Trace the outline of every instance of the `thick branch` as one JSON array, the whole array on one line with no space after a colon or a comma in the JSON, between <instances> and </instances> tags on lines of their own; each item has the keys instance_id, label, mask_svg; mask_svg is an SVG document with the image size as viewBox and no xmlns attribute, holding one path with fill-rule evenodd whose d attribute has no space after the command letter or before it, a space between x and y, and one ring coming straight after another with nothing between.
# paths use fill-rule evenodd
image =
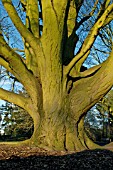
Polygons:
<instances>
[{"instance_id":1,"label":"thick branch","mask_svg":"<svg viewBox=\"0 0 113 170\"><path fill-rule=\"evenodd\" d=\"M24 39L29 43L32 48L36 47L38 45L37 40L33 35L25 26L22 22L17 13L11 1L12 0L2 0L3 4L5 8L8 13L8 14L12 21L15 26Z\"/></svg>"},{"instance_id":2,"label":"thick branch","mask_svg":"<svg viewBox=\"0 0 113 170\"><path fill-rule=\"evenodd\" d=\"M96 73L101 67L101 64L90 68L87 70L83 72L79 72L77 73L76 69L74 73L74 71L72 72L70 72L70 76L73 78L82 78L89 77Z\"/></svg>"},{"instance_id":3,"label":"thick branch","mask_svg":"<svg viewBox=\"0 0 113 170\"><path fill-rule=\"evenodd\" d=\"M110 23L113 19L113 13L112 11L106 19L103 26L105 26Z\"/></svg>"},{"instance_id":4,"label":"thick branch","mask_svg":"<svg viewBox=\"0 0 113 170\"><path fill-rule=\"evenodd\" d=\"M45 0L40 1L42 2L43 20L43 25L44 25L43 29L43 33L41 39L41 45L43 48L43 58L39 57L39 65L41 73L39 74L42 74L41 77L43 76L44 80L44 82L46 82L45 79L51 76L58 80L59 81L61 81L62 75L62 59L61 61L62 55L62 39L64 34L65 16L66 11L69 0L56 1L52 0L50 2L50 0L45 3ZM48 42L49 39L49 44ZM45 59L46 57L46 61ZM57 74L57 78L56 76Z\"/></svg>"},{"instance_id":5,"label":"thick branch","mask_svg":"<svg viewBox=\"0 0 113 170\"><path fill-rule=\"evenodd\" d=\"M13 103L26 110L28 110L28 106L30 101L30 99L15 93L11 92L8 91L1 88L0 89L0 99Z\"/></svg>"},{"instance_id":6,"label":"thick branch","mask_svg":"<svg viewBox=\"0 0 113 170\"><path fill-rule=\"evenodd\" d=\"M111 0L105 0L105 8L109 6L107 5L109 5Z\"/></svg>"},{"instance_id":7,"label":"thick branch","mask_svg":"<svg viewBox=\"0 0 113 170\"><path fill-rule=\"evenodd\" d=\"M69 9L67 23L67 25L68 29L67 27L68 31L68 38L73 32L74 28L76 24L77 12L76 7L74 1L71 1L70 4Z\"/></svg>"},{"instance_id":8,"label":"thick branch","mask_svg":"<svg viewBox=\"0 0 113 170\"><path fill-rule=\"evenodd\" d=\"M98 34L98 32L100 29L101 28L102 28L107 17L109 17L110 12L113 10L113 4L109 5L108 7L103 14L94 25L90 31L83 44L81 49L80 53L76 55L68 65L69 66L65 67L64 74L68 74L76 63L79 61L80 63L79 65L83 63L83 61L87 58L85 57L84 58L84 60L83 58L81 62L81 59L84 55L85 56L85 55L88 50L90 50L90 49L94 42Z\"/></svg>"},{"instance_id":9,"label":"thick branch","mask_svg":"<svg viewBox=\"0 0 113 170\"><path fill-rule=\"evenodd\" d=\"M26 2L26 7L25 5L26 11L26 26L29 31L37 38L39 38L39 16L38 5L38 1L36 0L29 0L27 1ZM38 71L37 70L37 63L35 54L32 47L24 40L25 52L26 58L26 62L28 69L32 71L34 74L35 75L36 75ZM37 54L37 51L36 52Z\"/></svg>"},{"instance_id":10,"label":"thick branch","mask_svg":"<svg viewBox=\"0 0 113 170\"><path fill-rule=\"evenodd\" d=\"M81 115L81 114L85 113L96 103L110 90L113 84L113 68L111 63L113 63L113 47L109 57L105 62L101 64L101 66L92 76L85 78L80 79L80 80L75 82L72 90L70 93L71 105L73 112L76 110L77 115L75 115L75 119L79 120L79 118ZM83 89L85 89L84 91L83 93ZM76 94L75 92L76 90ZM78 106L79 104L79 108Z\"/></svg>"},{"instance_id":11,"label":"thick branch","mask_svg":"<svg viewBox=\"0 0 113 170\"><path fill-rule=\"evenodd\" d=\"M69 38L67 40L65 47L64 60L63 64L65 65L69 64L69 63L74 57L74 52L76 45L78 41L78 36L77 38L76 30L87 20L94 14L96 7L98 3L98 0L96 0L93 8L92 9L92 10L88 15L81 19L82 20L78 23L76 22L77 16L78 15L77 12L75 5L73 1L71 1L70 6L68 17L68 23L67 21L68 28L68 32Z\"/></svg>"},{"instance_id":12,"label":"thick branch","mask_svg":"<svg viewBox=\"0 0 113 170\"><path fill-rule=\"evenodd\" d=\"M66 16L64 28L64 39L63 43L64 47L63 54L63 65L65 65L69 64L69 63L72 59L74 56L74 51L76 44L78 40L78 37L76 33L75 34L76 28L75 26L76 24L77 13L74 1L71 1L69 6L66 11Z\"/></svg>"},{"instance_id":13,"label":"thick branch","mask_svg":"<svg viewBox=\"0 0 113 170\"><path fill-rule=\"evenodd\" d=\"M36 0L27 0L26 7L26 25L30 32L32 32L35 37L39 38L39 16L38 5L38 1Z\"/></svg>"},{"instance_id":14,"label":"thick branch","mask_svg":"<svg viewBox=\"0 0 113 170\"><path fill-rule=\"evenodd\" d=\"M11 68L9 66L8 62L6 62L0 55L0 65L1 65L7 69L5 70L7 70L13 74L13 70L11 70Z\"/></svg>"},{"instance_id":15,"label":"thick branch","mask_svg":"<svg viewBox=\"0 0 113 170\"><path fill-rule=\"evenodd\" d=\"M65 13L67 6L69 0L56 1L50 0L52 1L47 1L45 4L45 0L42 0L42 4L43 16L44 29L43 32L46 31L46 30L48 27L51 34L55 31L53 30L55 30L62 33L63 25L64 23ZM49 21L48 19L49 17Z\"/></svg>"},{"instance_id":16,"label":"thick branch","mask_svg":"<svg viewBox=\"0 0 113 170\"><path fill-rule=\"evenodd\" d=\"M6 68L7 69L13 73L13 74L24 86L29 94L30 95L32 96L34 89L35 87L36 89L36 83L34 78L32 74L27 68L23 62L23 61L19 55L20 54L15 53L15 51L14 51L7 45L2 36L0 36L0 44L1 42L0 49L0 55L2 56L1 61L1 62L3 61L3 64L0 65L4 65ZM30 88L29 86L30 84ZM3 60L2 59L3 57Z\"/></svg>"},{"instance_id":17,"label":"thick branch","mask_svg":"<svg viewBox=\"0 0 113 170\"><path fill-rule=\"evenodd\" d=\"M21 58L22 57L18 55L20 54L18 54L8 46L8 45L4 40L2 36L0 36L0 43L1 43L0 47L0 51L1 59L0 59L2 66L3 64L6 68L11 69L13 68L15 76L17 76L17 77L22 74L21 71L22 73L22 69L27 70L27 69L24 64ZM19 80L21 80L20 77Z\"/></svg>"}]
</instances>

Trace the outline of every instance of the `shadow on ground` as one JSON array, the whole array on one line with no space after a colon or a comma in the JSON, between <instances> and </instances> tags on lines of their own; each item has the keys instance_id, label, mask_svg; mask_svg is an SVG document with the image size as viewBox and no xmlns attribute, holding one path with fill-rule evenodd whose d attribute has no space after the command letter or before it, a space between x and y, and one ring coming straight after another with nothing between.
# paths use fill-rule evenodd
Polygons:
<instances>
[{"instance_id":1,"label":"shadow on ground","mask_svg":"<svg viewBox=\"0 0 113 170\"><path fill-rule=\"evenodd\" d=\"M50 155L46 156L42 155L35 155L26 157L14 156L13 155L8 159L0 160L0 169L5 170L28 170L113 170L113 152L108 150L105 150L97 149L95 150L87 150L80 152L72 154L65 155L59 156L54 156Z\"/></svg>"}]
</instances>

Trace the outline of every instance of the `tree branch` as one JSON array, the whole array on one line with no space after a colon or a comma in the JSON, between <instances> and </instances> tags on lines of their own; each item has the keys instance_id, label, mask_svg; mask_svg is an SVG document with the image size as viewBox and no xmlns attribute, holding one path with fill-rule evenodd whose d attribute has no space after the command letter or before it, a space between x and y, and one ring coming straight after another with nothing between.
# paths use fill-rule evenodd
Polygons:
<instances>
[{"instance_id":1,"label":"tree branch","mask_svg":"<svg viewBox=\"0 0 113 170\"><path fill-rule=\"evenodd\" d=\"M45 4L45 0L40 1L42 2L43 20L44 27L43 28L43 33L41 38L41 42L43 53L43 58L39 57L39 68L41 68L40 71L44 78L47 77L45 74L50 75L56 76L57 75L58 80L61 79L62 75L62 60L61 62L62 55L61 46L63 45L63 41L62 39L64 35L64 27L66 18L65 17L68 6L69 0L56 1L52 0L46 1L46 3ZM47 66L48 67L45 67L45 58L46 56ZM50 41L50 43L48 43L48 38ZM51 70L54 69L54 71ZM45 72L46 69L46 74ZM42 69L43 68L45 69ZM51 68L53 69L50 69Z\"/></svg>"},{"instance_id":2,"label":"tree branch","mask_svg":"<svg viewBox=\"0 0 113 170\"><path fill-rule=\"evenodd\" d=\"M26 4L26 1L24 0L20 0L21 3L23 8L24 8L25 8ZM23 6L24 6L25 7L23 7Z\"/></svg>"},{"instance_id":3,"label":"tree branch","mask_svg":"<svg viewBox=\"0 0 113 170\"><path fill-rule=\"evenodd\" d=\"M24 64L22 60L20 55L15 52L15 51L10 48L3 38L3 36L0 36L0 44L1 42L0 47L1 63L1 64L4 64L4 66L11 70L13 68L15 76L19 78L22 73L20 72L23 71L19 69L21 68L21 69L23 68L24 70L28 70L27 69ZM2 62L3 60L3 63Z\"/></svg>"},{"instance_id":4,"label":"tree branch","mask_svg":"<svg viewBox=\"0 0 113 170\"><path fill-rule=\"evenodd\" d=\"M8 62L5 61L2 57L1 55L0 57L0 65L2 65L5 69L6 67L6 71L7 70L13 74L13 70L11 70L11 68L9 66Z\"/></svg>"},{"instance_id":5,"label":"tree branch","mask_svg":"<svg viewBox=\"0 0 113 170\"><path fill-rule=\"evenodd\" d=\"M14 51L22 52L26 52L24 50L16 48L13 48Z\"/></svg>"},{"instance_id":6,"label":"tree branch","mask_svg":"<svg viewBox=\"0 0 113 170\"><path fill-rule=\"evenodd\" d=\"M67 25L69 25L68 28L68 32L69 38L67 38L67 41L65 47L64 57L63 60L64 60L63 64L65 65L69 64L69 63L74 57L74 52L76 45L78 41L78 37L76 33L76 30L87 20L94 14L96 7L98 3L98 0L96 0L94 4L94 7L93 7L91 12L88 15L81 19L82 20L78 23L76 22L77 14L78 16L77 12L76 7L73 1L71 1L70 6L68 17L68 21Z\"/></svg>"},{"instance_id":7,"label":"tree branch","mask_svg":"<svg viewBox=\"0 0 113 170\"><path fill-rule=\"evenodd\" d=\"M26 27L22 22L17 13L13 5L11 0L2 0L2 2L5 8L8 13L8 14L12 21L15 26L19 32L26 41L27 42L28 42L33 49L38 45L37 40L33 35Z\"/></svg>"},{"instance_id":8,"label":"tree branch","mask_svg":"<svg viewBox=\"0 0 113 170\"><path fill-rule=\"evenodd\" d=\"M77 13L78 13L84 1L85 0L79 0L77 1L75 0L76 10L77 8Z\"/></svg>"},{"instance_id":9,"label":"tree branch","mask_svg":"<svg viewBox=\"0 0 113 170\"><path fill-rule=\"evenodd\" d=\"M77 115L77 117L75 116L78 120L80 115L80 114L84 112L85 113L96 103L110 90L113 85L113 67L111 63L113 63L113 47L112 45L112 50L107 60L100 65L101 67L97 69L97 71L91 76L87 76L87 78L83 79L85 78L80 79L74 83L73 88L70 93L70 98L72 106L73 113L76 109ZM79 108L78 106L80 103L81 107ZM83 89L85 89L84 93L83 90ZM76 90L76 94L75 92ZM80 93L81 91L81 95ZM82 103L84 104L81 104Z\"/></svg>"},{"instance_id":10,"label":"tree branch","mask_svg":"<svg viewBox=\"0 0 113 170\"><path fill-rule=\"evenodd\" d=\"M8 91L2 88L0 88L0 99L13 103L26 110L30 110L28 108L29 102L30 104L30 99L15 93L11 92Z\"/></svg>"},{"instance_id":11,"label":"tree branch","mask_svg":"<svg viewBox=\"0 0 113 170\"><path fill-rule=\"evenodd\" d=\"M74 74L74 70L72 73L71 71L69 75L73 78L82 78L89 77L96 73L101 67L101 64L98 65L90 68L89 69L82 72L80 72L77 74L76 70Z\"/></svg>"},{"instance_id":12,"label":"tree branch","mask_svg":"<svg viewBox=\"0 0 113 170\"><path fill-rule=\"evenodd\" d=\"M13 50L7 45L2 36L0 36L0 55L2 56L1 61L2 63L2 61L4 62L0 65L4 65L6 68L7 69L13 73L13 74L19 81L20 82L23 84L26 90L29 94L31 96L33 95L34 89L35 87L36 89L36 84L35 79L33 75L27 68L23 61L19 55L20 54L15 53L15 51ZM5 63L4 61L5 59Z\"/></svg>"},{"instance_id":13,"label":"tree branch","mask_svg":"<svg viewBox=\"0 0 113 170\"><path fill-rule=\"evenodd\" d=\"M102 2L100 2L100 8L98 13L97 20L101 17L99 16L103 16L102 15L106 9L110 4L110 1L112 0L105 0Z\"/></svg>"},{"instance_id":14,"label":"tree branch","mask_svg":"<svg viewBox=\"0 0 113 170\"><path fill-rule=\"evenodd\" d=\"M54 31L54 30L58 31L59 34L59 30L62 34L62 31L64 23L65 13L67 6L67 5L69 2L69 0L67 0L57 1L57 2L52 0L48 1L45 4L45 0L42 0L42 4L43 16L44 28L43 32L44 32L47 30L45 29L49 27L49 29L51 33L51 35ZM48 19L49 17L49 21Z\"/></svg>"},{"instance_id":15,"label":"tree branch","mask_svg":"<svg viewBox=\"0 0 113 170\"><path fill-rule=\"evenodd\" d=\"M77 23L76 29L77 29L87 20L92 16L93 16L94 13L98 3L98 0L96 0L92 9L92 10L87 16L83 17L79 23Z\"/></svg>"},{"instance_id":16,"label":"tree branch","mask_svg":"<svg viewBox=\"0 0 113 170\"><path fill-rule=\"evenodd\" d=\"M75 0L72 0L70 3L68 14L67 25L68 33L68 37L72 35L70 34L73 34L73 30L74 30L76 24L77 12L76 7L74 1Z\"/></svg>"},{"instance_id":17,"label":"tree branch","mask_svg":"<svg viewBox=\"0 0 113 170\"><path fill-rule=\"evenodd\" d=\"M65 65L69 64L69 63L72 59L74 56L74 51L76 44L78 40L78 37L76 33L75 34L76 28L75 24L76 25L77 12L74 0L73 0L69 3L71 4L67 6L69 6L66 11L66 16L67 20L65 22L64 29L65 27L64 32L64 41L63 39L64 44L63 57L63 65Z\"/></svg>"},{"instance_id":18,"label":"tree branch","mask_svg":"<svg viewBox=\"0 0 113 170\"><path fill-rule=\"evenodd\" d=\"M86 57L85 55L90 49L94 42L98 34L98 32L100 29L101 28L102 28L107 17L109 17L110 12L113 10L113 4L109 5L108 7L103 14L94 25L90 31L83 44L81 49L80 53L77 54L65 68L64 73L66 75L68 74L76 63L79 65L81 65L86 58L87 54ZM82 59L83 56L85 56L84 59Z\"/></svg>"},{"instance_id":19,"label":"tree branch","mask_svg":"<svg viewBox=\"0 0 113 170\"><path fill-rule=\"evenodd\" d=\"M105 26L113 20L113 13L112 11L106 19L103 25L104 26Z\"/></svg>"},{"instance_id":20,"label":"tree branch","mask_svg":"<svg viewBox=\"0 0 113 170\"><path fill-rule=\"evenodd\" d=\"M26 26L29 30L29 31L33 33L33 35L37 38L39 38L39 34L40 36L39 31L39 16L38 5L38 1L36 0L27 0L26 3Z\"/></svg>"},{"instance_id":21,"label":"tree branch","mask_svg":"<svg viewBox=\"0 0 113 170\"><path fill-rule=\"evenodd\" d=\"M41 5L41 2L37 1L39 0L29 0L25 2L24 0L21 0L21 3L26 13L26 24L25 24L27 28L34 36L35 37L36 37L38 41L40 37L40 33L39 16L39 5ZM41 49L40 45L35 46L34 42L33 44L33 48L26 40L26 39L23 38L25 50L26 62L27 68L32 71L35 76L39 76L38 73L39 72L37 64L39 60L39 58L41 55L39 54L41 50ZM39 55L39 57L35 57L37 56L38 53ZM35 52L34 50L35 47ZM39 4L37 3L39 2Z\"/></svg>"}]
</instances>

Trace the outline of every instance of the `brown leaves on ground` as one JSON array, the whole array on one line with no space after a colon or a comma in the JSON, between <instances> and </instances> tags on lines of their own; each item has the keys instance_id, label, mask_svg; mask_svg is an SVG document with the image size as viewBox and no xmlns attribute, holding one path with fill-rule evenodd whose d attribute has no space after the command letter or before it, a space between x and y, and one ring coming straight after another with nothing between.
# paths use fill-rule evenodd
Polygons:
<instances>
[{"instance_id":1,"label":"brown leaves on ground","mask_svg":"<svg viewBox=\"0 0 113 170\"><path fill-rule=\"evenodd\" d=\"M71 153L74 153L72 152L68 152L62 151L56 152L58 151L49 151L36 147L29 147L24 145L22 146L17 146L13 147L15 146L6 145L2 144L1 146L0 144L0 160L7 159L8 159L15 156L22 157L26 157L36 155L34 156L44 155L42 156L53 155L57 155L55 156L59 155L63 155Z\"/></svg>"},{"instance_id":2,"label":"brown leaves on ground","mask_svg":"<svg viewBox=\"0 0 113 170\"><path fill-rule=\"evenodd\" d=\"M51 152L35 147L20 146L16 147L9 146L5 145L0 145L0 169L3 170L15 170L13 169L20 170L46 170L94 170L113 170L113 152L109 150L101 149L91 150L87 150L80 152L75 153L59 152L54 152L56 151Z\"/></svg>"}]
</instances>

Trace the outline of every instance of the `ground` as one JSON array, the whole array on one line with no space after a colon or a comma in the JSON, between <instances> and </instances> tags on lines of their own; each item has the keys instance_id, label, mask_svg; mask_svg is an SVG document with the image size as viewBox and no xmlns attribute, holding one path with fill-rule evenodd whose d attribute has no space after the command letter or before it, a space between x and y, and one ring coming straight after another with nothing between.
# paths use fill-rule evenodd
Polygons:
<instances>
[{"instance_id":1,"label":"ground","mask_svg":"<svg viewBox=\"0 0 113 170\"><path fill-rule=\"evenodd\" d=\"M48 152L45 150L34 147L28 147L24 146L20 147L14 147L2 145L0 145L0 169L3 170L51 170L109 170L113 170L113 152L109 150L105 149L87 150L79 152L73 153L62 152L58 152L52 151L54 152Z\"/></svg>"}]
</instances>

